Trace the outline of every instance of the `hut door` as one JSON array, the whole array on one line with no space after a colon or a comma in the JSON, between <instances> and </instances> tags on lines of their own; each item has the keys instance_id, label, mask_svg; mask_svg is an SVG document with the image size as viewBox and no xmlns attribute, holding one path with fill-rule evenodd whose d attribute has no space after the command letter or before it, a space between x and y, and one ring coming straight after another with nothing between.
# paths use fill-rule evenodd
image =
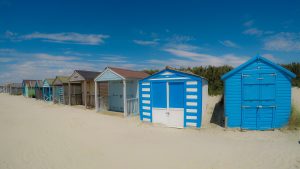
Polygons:
<instances>
[{"instance_id":1,"label":"hut door","mask_svg":"<svg viewBox=\"0 0 300 169\"><path fill-rule=\"evenodd\" d=\"M167 83L165 82L153 82L152 85L152 100L153 104L152 111L152 119L153 123L158 123L167 124L168 119L167 110Z\"/></svg>"},{"instance_id":2,"label":"hut door","mask_svg":"<svg viewBox=\"0 0 300 169\"><path fill-rule=\"evenodd\" d=\"M168 85L168 95L169 93L168 100L168 124L166 124L170 127L174 127L183 128L184 122L184 83L182 82L169 82Z\"/></svg>"},{"instance_id":3,"label":"hut door","mask_svg":"<svg viewBox=\"0 0 300 169\"><path fill-rule=\"evenodd\" d=\"M182 128L184 124L184 83L182 82L154 82L156 83L152 83L153 109L152 107L153 122L156 123L162 123L170 127L175 127Z\"/></svg>"},{"instance_id":4,"label":"hut door","mask_svg":"<svg viewBox=\"0 0 300 169\"><path fill-rule=\"evenodd\" d=\"M274 113L276 108L275 101L275 93L276 89L275 82L276 74L272 73L262 73L256 72L258 73L244 73L242 76L242 115L241 128L248 129L255 129L262 130L269 129L273 128Z\"/></svg>"}]
</instances>

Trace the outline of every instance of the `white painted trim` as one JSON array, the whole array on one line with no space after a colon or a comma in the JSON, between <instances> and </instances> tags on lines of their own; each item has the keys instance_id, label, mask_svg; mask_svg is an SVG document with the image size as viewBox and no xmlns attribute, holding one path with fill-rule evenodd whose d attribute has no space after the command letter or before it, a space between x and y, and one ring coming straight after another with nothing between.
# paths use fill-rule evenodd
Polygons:
<instances>
[{"instance_id":1,"label":"white painted trim","mask_svg":"<svg viewBox=\"0 0 300 169\"><path fill-rule=\"evenodd\" d=\"M189 106L197 106L197 102L186 102L186 105Z\"/></svg>"},{"instance_id":2,"label":"white painted trim","mask_svg":"<svg viewBox=\"0 0 300 169\"><path fill-rule=\"evenodd\" d=\"M186 122L186 125L189 126L196 127L198 125L196 123Z\"/></svg>"},{"instance_id":3,"label":"white painted trim","mask_svg":"<svg viewBox=\"0 0 300 169\"><path fill-rule=\"evenodd\" d=\"M185 77L182 77L178 78L165 78L151 79L148 80L174 80L187 79L191 79L186 77Z\"/></svg>"},{"instance_id":4,"label":"white painted trim","mask_svg":"<svg viewBox=\"0 0 300 169\"><path fill-rule=\"evenodd\" d=\"M197 85L199 83L196 81L188 81L187 80L186 85Z\"/></svg>"},{"instance_id":5,"label":"white painted trim","mask_svg":"<svg viewBox=\"0 0 300 169\"><path fill-rule=\"evenodd\" d=\"M150 116L152 114L149 112L143 112L143 115Z\"/></svg>"},{"instance_id":6,"label":"white painted trim","mask_svg":"<svg viewBox=\"0 0 300 169\"><path fill-rule=\"evenodd\" d=\"M170 105L169 104L170 100L169 95L170 97L169 92L170 92L169 89L169 82L166 83L166 89L167 87L166 92L167 97L166 95L167 101L167 111L168 113L170 108L169 107Z\"/></svg>"},{"instance_id":7,"label":"white painted trim","mask_svg":"<svg viewBox=\"0 0 300 169\"><path fill-rule=\"evenodd\" d=\"M186 95L186 98L189 99L197 99L199 97L196 95Z\"/></svg>"},{"instance_id":8,"label":"white painted trim","mask_svg":"<svg viewBox=\"0 0 300 169\"><path fill-rule=\"evenodd\" d=\"M197 109L186 109L186 112L191 113L197 113Z\"/></svg>"},{"instance_id":9,"label":"white painted trim","mask_svg":"<svg viewBox=\"0 0 300 169\"><path fill-rule=\"evenodd\" d=\"M142 97L145 98L150 98L150 94L142 94Z\"/></svg>"},{"instance_id":10,"label":"white painted trim","mask_svg":"<svg viewBox=\"0 0 300 169\"><path fill-rule=\"evenodd\" d=\"M145 104L150 104L150 100L142 100L142 103Z\"/></svg>"},{"instance_id":11,"label":"white painted trim","mask_svg":"<svg viewBox=\"0 0 300 169\"><path fill-rule=\"evenodd\" d=\"M195 120L197 119L197 116L186 116L186 119L190 119Z\"/></svg>"},{"instance_id":12,"label":"white painted trim","mask_svg":"<svg viewBox=\"0 0 300 169\"><path fill-rule=\"evenodd\" d=\"M95 82L97 80L95 79L101 78L99 77L103 76L104 73L108 71L110 71L121 78L123 80L127 79L125 78L112 70L108 67L103 71L103 72L94 79ZM99 80L98 82L100 82Z\"/></svg>"},{"instance_id":13,"label":"white painted trim","mask_svg":"<svg viewBox=\"0 0 300 169\"><path fill-rule=\"evenodd\" d=\"M186 91L189 92L197 92L199 90L196 88L186 88Z\"/></svg>"},{"instance_id":14,"label":"white painted trim","mask_svg":"<svg viewBox=\"0 0 300 169\"><path fill-rule=\"evenodd\" d=\"M146 110L150 110L150 107L148 106L142 106L142 109Z\"/></svg>"},{"instance_id":15,"label":"white painted trim","mask_svg":"<svg viewBox=\"0 0 300 169\"><path fill-rule=\"evenodd\" d=\"M142 88L142 91L146 91L149 92L150 90L150 88Z\"/></svg>"},{"instance_id":16,"label":"white painted trim","mask_svg":"<svg viewBox=\"0 0 300 169\"><path fill-rule=\"evenodd\" d=\"M150 122L151 120L148 118L143 118L143 122L144 121Z\"/></svg>"},{"instance_id":17,"label":"white painted trim","mask_svg":"<svg viewBox=\"0 0 300 169\"><path fill-rule=\"evenodd\" d=\"M150 85L150 82L143 82L142 84L143 86L145 85L149 86L147 85Z\"/></svg>"}]
</instances>

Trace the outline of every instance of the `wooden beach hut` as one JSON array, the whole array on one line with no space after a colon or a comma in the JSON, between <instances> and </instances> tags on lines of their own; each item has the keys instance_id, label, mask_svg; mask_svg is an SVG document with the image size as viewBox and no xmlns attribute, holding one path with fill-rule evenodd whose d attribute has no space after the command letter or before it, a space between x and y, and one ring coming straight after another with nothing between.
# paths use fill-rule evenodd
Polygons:
<instances>
[{"instance_id":1,"label":"wooden beach hut","mask_svg":"<svg viewBox=\"0 0 300 169\"><path fill-rule=\"evenodd\" d=\"M33 98L35 97L35 86L36 80L23 80L22 85L22 90L23 96Z\"/></svg>"},{"instance_id":2,"label":"wooden beach hut","mask_svg":"<svg viewBox=\"0 0 300 169\"><path fill-rule=\"evenodd\" d=\"M50 78L46 79L43 81L43 100L46 101L53 101L53 83L54 79L48 79Z\"/></svg>"},{"instance_id":3,"label":"wooden beach hut","mask_svg":"<svg viewBox=\"0 0 300 169\"><path fill-rule=\"evenodd\" d=\"M9 94L12 95L22 95L22 83L12 83L10 84L9 85L10 90L9 88Z\"/></svg>"},{"instance_id":4,"label":"wooden beach hut","mask_svg":"<svg viewBox=\"0 0 300 169\"><path fill-rule=\"evenodd\" d=\"M42 100L43 98L43 81L41 80L37 80L35 84L35 98L39 100Z\"/></svg>"},{"instance_id":5,"label":"wooden beach hut","mask_svg":"<svg viewBox=\"0 0 300 169\"><path fill-rule=\"evenodd\" d=\"M232 128L236 127L244 129L255 130L266 130L283 127L288 123L291 113L291 80L297 76L295 74L284 68L259 55L258 55L224 75L222 79L225 83L224 97L225 113L225 125Z\"/></svg>"},{"instance_id":6,"label":"wooden beach hut","mask_svg":"<svg viewBox=\"0 0 300 169\"><path fill-rule=\"evenodd\" d=\"M146 73L141 71L137 71L125 69L120 68L106 67L104 71L100 75L95 78L95 93L96 107L96 111L107 111L122 112L126 116L133 114L138 114L138 81L150 75ZM107 82L108 88L107 96L103 96L99 90L101 87L101 82Z\"/></svg>"},{"instance_id":7,"label":"wooden beach hut","mask_svg":"<svg viewBox=\"0 0 300 169\"><path fill-rule=\"evenodd\" d=\"M75 70L71 76L70 75L69 84L69 105L83 105L87 108L94 108L95 106L95 86L94 80L101 72L88 71L82 70Z\"/></svg>"},{"instance_id":8,"label":"wooden beach hut","mask_svg":"<svg viewBox=\"0 0 300 169\"><path fill-rule=\"evenodd\" d=\"M54 103L63 104L69 104L68 101L69 101L68 96L68 89L69 77L67 76L56 76L55 80L53 82L53 101Z\"/></svg>"},{"instance_id":9,"label":"wooden beach hut","mask_svg":"<svg viewBox=\"0 0 300 169\"><path fill-rule=\"evenodd\" d=\"M208 81L204 78L194 74L188 72L184 72L169 68L165 68L167 69L161 71L146 78L140 81L139 87L140 101L140 119L143 121L149 121L153 123L160 123L170 127L182 128L187 127L201 127L202 118L206 111L208 95Z\"/></svg>"}]
</instances>

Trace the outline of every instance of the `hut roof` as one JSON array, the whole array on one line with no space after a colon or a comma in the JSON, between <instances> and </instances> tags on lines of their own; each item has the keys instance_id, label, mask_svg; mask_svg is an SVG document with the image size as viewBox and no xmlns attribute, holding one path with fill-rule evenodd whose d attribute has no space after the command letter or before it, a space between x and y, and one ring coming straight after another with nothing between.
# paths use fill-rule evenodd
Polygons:
<instances>
[{"instance_id":1,"label":"hut roof","mask_svg":"<svg viewBox=\"0 0 300 169\"><path fill-rule=\"evenodd\" d=\"M50 78L46 78L48 79L44 79L49 83L47 84L52 85L55 79Z\"/></svg>"},{"instance_id":2,"label":"hut roof","mask_svg":"<svg viewBox=\"0 0 300 169\"><path fill-rule=\"evenodd\" d=\"M43 87L43 81L41 80L37 80L36 83L35 87L37 84L37 87Z\"/></svg>"},{"instance_id":3,"label":"hut roof","mask_svg":"<svg viewBox=\"0 0 300 169\"><path fill-rule=\"evenodd\" d=\"M141 79L145 78L149 76L150 75L142 71L137 71L125 69L120 68L108 67L110 69L116 73L120 75L125 78L134 78Z\"/></svg>"},{"instance_id":4,"label":"hut roof","mask_svg":"<svg viewBox=\"0 0 300 169\"><path fill-rule=\"evenodd\" d=\"M37 80L23 80L23 82L26 86L31 87L35 87L35 84Z\"/></svg>"},{"instance_id":5,"label":"hut roof","mask_svg":"<svg viewBox=\"0 0 300 169\"><path fill-rule=\"evenodd\" d=\"M80 70L74 70L79 74L86 80L94 80L101 72L90 71Z\"/></svg>"},{"instance_id":6,"label":"hut roof","mask_svg":"<svg viewBox=\"0 0 300 169\"><path fill-rule=\"evenodd\" d=\"M69 82L69 77L67 76L57 76L55 80L52 82L55 83L55 81L59 80L62 84L64 84Z\"/></svg>"}]
</instances>

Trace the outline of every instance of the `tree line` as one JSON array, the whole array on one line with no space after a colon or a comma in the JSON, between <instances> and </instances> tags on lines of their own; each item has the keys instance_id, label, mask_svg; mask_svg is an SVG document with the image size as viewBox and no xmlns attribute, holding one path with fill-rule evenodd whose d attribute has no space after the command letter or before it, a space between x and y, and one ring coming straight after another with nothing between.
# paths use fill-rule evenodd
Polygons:
<instances>
[{"instance_id":1,"label":"tree line","mask_svg":"<svg viewBox=\"0 0 300 169\"><path fill-rule=\"evenodd\" d=\"M208 89L209 95L218 95L223 94L224 86L222 79L221 81L221 76L233 69L233 67L226 65L222 66L207 66L187 67L182 67L177 70L181 71L190 72L205 78L208 80ZM295 86L300 87L300 63L291 63L289 64L282 64L282 66L289 70L297 75L297 77L292 80L292 85ZM151 75L159 71L158 69L149 69L143 71Z\"/></svg>"}]
</instances>

